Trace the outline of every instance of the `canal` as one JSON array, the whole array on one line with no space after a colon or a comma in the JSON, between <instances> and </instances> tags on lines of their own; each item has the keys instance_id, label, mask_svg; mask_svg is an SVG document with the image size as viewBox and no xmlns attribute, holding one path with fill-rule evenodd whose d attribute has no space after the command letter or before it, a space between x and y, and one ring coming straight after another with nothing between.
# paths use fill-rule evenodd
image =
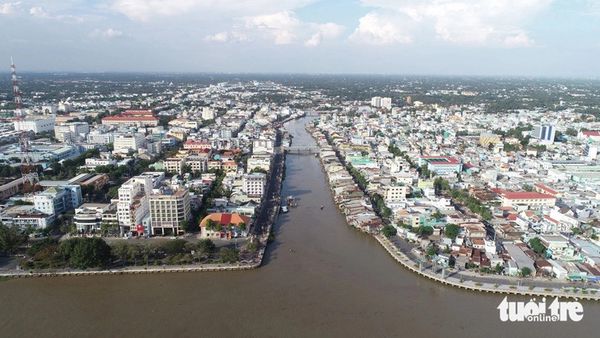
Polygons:
<instances>
[{"instance_id":1,"label":"canal","mask_svg":"<svg viewBox=\"0 0 600 338\"><path fill-rule=\"evenodd\" d=\"M578 323L510 324L500 322L497 307L504 296L473 293L442 286L414 275L397 264L372 238L348 227L332 202L324 175L317 159L311 156L288 156L283 196L292 195L299 199L299 206L281 217L275 227L276 240L268 249L264 266L254 271L53 278L0 281L0 336L8 337L25 336L142 336L146 337L189 336L332 336L489 337L531 336L549 337L580 336L597 336L600 304L584 302L584 320ZM305 119L287 124L294 136L294 145L314 145L313 141L304 130Z\"/></svg>"}]
</instances>

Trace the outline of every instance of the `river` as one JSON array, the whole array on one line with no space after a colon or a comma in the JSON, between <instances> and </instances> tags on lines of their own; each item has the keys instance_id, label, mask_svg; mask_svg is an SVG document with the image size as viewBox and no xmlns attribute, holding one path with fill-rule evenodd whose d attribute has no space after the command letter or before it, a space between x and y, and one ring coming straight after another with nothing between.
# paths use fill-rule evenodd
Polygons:
<instances>
[{"instance_id":1,"label":"river","mask_svg":"<svg viewBox=\"0 0 600 338\"><path fill-rule=\"evenodd\" d=\"M81 337L134 336L153 337L176 336L349 336L477 337L538 336L542 337L596 336L600 327L596 321L600 314L600 304L583 302L585 314L581 322L542 324L501 322L496 308L504 296L474 293L443 286L417 276L401 267L370 237L348 227L334 205L318 161L314 156L288 156L283 196L293 195L299 198L299 206L281 217L275 227L276 240L268 249L264 266L254 271L47 278L0 281L0 337L31 336ZM294 145L315 145L303 127L306 119L287 124L294 136Z\"/></svg>"}]
</instances>

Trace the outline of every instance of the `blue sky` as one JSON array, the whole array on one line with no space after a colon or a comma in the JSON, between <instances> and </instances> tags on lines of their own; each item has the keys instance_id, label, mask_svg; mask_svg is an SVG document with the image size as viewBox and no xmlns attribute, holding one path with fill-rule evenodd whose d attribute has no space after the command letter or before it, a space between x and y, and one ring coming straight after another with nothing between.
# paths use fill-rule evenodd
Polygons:
<instances>
[{"instance_id":1,"label":"blue sky","mask_svg":"<svg viewBox=\"0 0 600 338\"><path fill-rule=\"evenodd\" d=\"M8 65L11 56L15 57L19 69L29 71L84 71L217 72L342 73L457 75L478 75L600 77L600 0L296 0L4 0L0 0L0 57Z\"/></svg>"}]
</instances>

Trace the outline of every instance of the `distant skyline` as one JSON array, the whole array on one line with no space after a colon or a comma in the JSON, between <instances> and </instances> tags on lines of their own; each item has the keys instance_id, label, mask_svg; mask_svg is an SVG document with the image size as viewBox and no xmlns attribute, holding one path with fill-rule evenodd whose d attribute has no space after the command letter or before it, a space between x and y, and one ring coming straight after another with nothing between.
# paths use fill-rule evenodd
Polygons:
<instances>
[{"instance_id":1,"label":"distant skyline","mask_svg":"<svg viewBox=\"0 0 600 338\"><path fill-rule=\"evenodd\" d=\"M522 76L600 78L600 1L584 0L334 0L58 0L0 0L0 68L7 68L13 55L20 71L111 72L243 73L388 74Z\"/></svg>"}]
</instances>

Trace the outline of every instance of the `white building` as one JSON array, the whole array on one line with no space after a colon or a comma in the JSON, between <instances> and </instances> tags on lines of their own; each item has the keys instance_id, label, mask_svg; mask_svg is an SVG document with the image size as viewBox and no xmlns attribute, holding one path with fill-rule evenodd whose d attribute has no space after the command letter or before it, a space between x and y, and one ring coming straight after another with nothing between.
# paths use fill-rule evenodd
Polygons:
<instances>
[{"instance_id":1,"label":"white building","mask_svg":"<svg viewBox=\"0 0 600 338\"><path fill-rule=\"evenodd\" d=\"M382 190L384 190L383 197L386 203L390 203L401 202L406 201L406 196L408 193L408 187L404 185L391 185L386 187Z\"/></svg>"},{"instance_id":2,"label":"white building","mask_svg":"<svg viewBox=\"0 0 600 338\"><path fill-rule=\"evenodd\" d=\"M76 227L77 231L85 233L96 232L100 232L103 223L115 223L116 220L106 216L110 214L114 217L115 215L114 204L87 203L81 205L79 208L75 209L73 220Z\"/></svg>"},{"instance_id":3,"label":"white building","mask_svg":"<svg viewBox=\"0 0 600 338\"><path fill-rule=\"evenodd\" d=\"M182 174L183 172L183 168L186 164L186 162L184 158L180 158L175 157L171 158L168 158L163 161L165 171L169 172L170 173Z\"/></svg>"},{"instance_id":4,"label":"white building","mask_svg":"<svg viewBox=\"0 0 600 338\"><path fill-rule=\"evenodd\" d=\"M82 201L81 187L78 185L65 185L61 186L53 186L37 194L33 197L34 207L38 210L44 213L55 217L67 211L75 208L81 205Z\"/></svg>"},{"instance_id":5,"label":"white building","mask_svg":"<svg viewBox=\"0 0 600 338\"><path fill-rule=\"evenodd\" d=\"M274 152L274 140L270 139L257 139L253 141L253 146L252 150L253 154L273 154Z\"/></svg>"},{"instance_id":6,"label":"white building","mask_svg":"<svg viewBox=\"0 0 600 338\"><path fill-rule=\"evenodd\" d=\"M43 229L50 225L54 219L53 215L49 215L39 211L34 206L26 205L22 205L20 206L13 206L6 209L0 213L0 222L5 225L10 226L16 226L22 229L32 228L35 229Z\"/></svg>"},{"instance_id":7,"label":"white building","mask_svg":"<svg viewBox=\"0 0 600 338\"><path fill-rule=\"evenodd\" d=\"M55 137L60 142L74 141L78 138L85 139L86 135L89 133L90 129L88 124L84 122L74 122L61 125L56 125L54 129Z\"/></svg>"},{"instance_id":8,"label":"white building","mask_svg":"<svg viewBox=\"0 0 600 338\"><path fill-rule=\"evenodd\" d=\"M187 189L179 189L175 191L161 191L156 194L149 195L150 226L152 235L179 235L183 234L185 230L183 227L184 223L190 220L191 216L190 199L189 193Z\"/></svg>"},{"instance_id":9,"label":"white building","mask_svg":"<svg viewBox=\"0 0 600 338\"><path fill-rule=\"evenodd\" d=\"M371 106L377 108L382 108L386 109L391 110L392 106L392 99L388 97L373 97L371 100Z\"/></svg>"},{"instance_id":10,"label":"white building","mask_svg":"<svg viewBox=\"0 0 600 338\"><path fill-rule=\"evenodd\" d=\"M267 171L269 171L271 166L271 155L267 154L253 154L249 159L248 157L247 166L247 172L249 172L253 170L254 169L261 169Z\"/></svg>"},{"instance_id":11,"label":"white building","mask_svg":"<svg viewBox=\"0 0 600 338\"><path fill-rule=\"evenodd\" d=\"M206 172L208 169L208 157L204 155L205 156L197 155L189 155L185 160L185 164L190 166L192 172Z\"/></svg>"},{"instance_id":12,"label":"white building","mask_svg":"<svg viewBox=\"0 0 600 338\"><path fill-rule=\"evenodd\" d=\"M144 135L138 133L134 133L136 134L122 135L116 136L114 140L114 152L121 152L126 153L131 150L136 151L141 148L144 144L145 140Z\"/></svg>"},{"instance_id":13,"label":"white building","mask_svg":"<svg viewBox=\"0 0 600 338\"><path fill-rule=\"evenodd\" d=\"M117 164L117 161L112 159L103 159L93 158L89 158L85 160L85 167L89 169L94 169L98 166L102 166L115 165Z\"/></svg>"},{"instance_id":14,"label":"white building","mask_svg":"<svg viewBox=\"0 0 600 338\"><path fill-rule=\"evenodd\" d=\"M123 234L133 231L137 231L137 226L143 224L144 219L148 217L149 210L148 201L146 194L151 192L153 188L153 178L148 175L142 175L131 178L118 189L117 216L122 235Z\"/></svg>"},{"instance_id":15,"label":"white building","mask_svg":"<svg viewBox=\"0 0 600 338\"><path fill-rule=\"evenodd\" d=\"M87 136L87 142L93 144L106 144L113 143L114 141L114 137L113 133L107 133L95 130L95 131L90 132Z\"/></svg>"},{"instance_id":16,"label":"white building","mask_svg":"<svg viewBox=\"0 0 600 338\"><path fill-rule=\"evenodd\" d=\"M262 173L253 173L244 175L243 180L243 192L247 194L249 197L256 198L262 198L265 191L266 181L266 174Z\"/></svg>"},{"instance_id":17,"label":"white building","mask_svg":"<svg viewBox=\"0 0 600 338\"><path fill-rule=\"evenodd\" d=\"M211 120L215 119L215 110L209 107L204 107L202 110L202 119L205 120Z\"/></svg>"},{"instance_id":18,"label":"white building","mask_svg":"<svg viewBox=\"0 0 600 338\"><path fill-rule=\"evenodd\" d=\"M593 161L597 159L598 151L598 146L596 145L591 144L587 144L584 151L584 155L588 161Z\"/></svg>"},{"instance_id":19,"label":"white building","mask_svg":"<svg viewBox=\"0 0 600 338\"><path fill-rule=\"evenodd\" d=\"M536 126L533 131L533 137L540 140L541 143L551 144L554 143L554 142L556 131L555 127L551 125L539 125L541 126Z\"/></svg>"},{"instance_id":20,"label":"white building","mask_svg":"<svg viewBox=\"0 0 600 338\"><path fill-rule=\"evenodd\" d=\"M55 122L55 116L27 116L22 120L18 121L14 121L14 129L17 131L32 131L35 133L40 133L52 131L54 130Z\"/></svg>"}]
</instances>

